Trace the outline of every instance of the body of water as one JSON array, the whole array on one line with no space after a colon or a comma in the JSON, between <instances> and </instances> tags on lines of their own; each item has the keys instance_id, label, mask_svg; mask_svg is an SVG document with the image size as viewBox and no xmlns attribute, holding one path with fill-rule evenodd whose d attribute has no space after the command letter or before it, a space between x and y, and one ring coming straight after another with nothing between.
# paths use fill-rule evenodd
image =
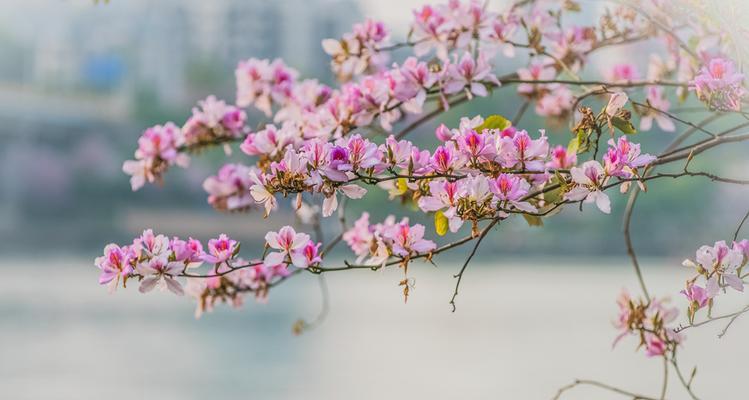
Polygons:
<instances>
[{"instance_id":1,"label":"body of water","mask_svg":"<svg viewBox=\"0 0 749 400\"><path fill-rule=\"evenodd\" d=\"M409 270L416 284L406 305L397 285L403 271L355 271L327 274L331 305L327 320L317 328L295 338L290 327L297 318L313 319L320 308L320 294L316 276L302 275L274 289L267 304L247 303L241 311L223 307L197 321L193 316L194 303L159 291L142 296L134 286L111 295L96 284L97 272L88 259L45 262L21 261L0 266L0 393L7 399L203 399L207 398L308 399L372 399L395 398L432 399L550 399L559 387L577 378L591 378L653 396L660 391L662 363L635 351L635 343L626 339L612 350L617 293L623 286L636 293L636 281L625 261L539 262L498 261L495 265L474 265L466 272L454 314L449 304L458 265L446 263L437 268L427 264L413 264ZM749 319L738 319L724 339L717 339L720 323L690 332L680 358L687 372L700 359L694 390L705 399L737 398L734 389L744 376L749 348L741 345L749 326ZM686 276L686 270L648 260L643 265L653 293L673 293L674 301L684 308L686 302L676 295ZM581 387L564 398L576 399L617 399L616 394ZM723 305L726 311L741 307L745 300L739 295ZM673 379L672 399L687 398Z\"/></svg>"}]
</instances>

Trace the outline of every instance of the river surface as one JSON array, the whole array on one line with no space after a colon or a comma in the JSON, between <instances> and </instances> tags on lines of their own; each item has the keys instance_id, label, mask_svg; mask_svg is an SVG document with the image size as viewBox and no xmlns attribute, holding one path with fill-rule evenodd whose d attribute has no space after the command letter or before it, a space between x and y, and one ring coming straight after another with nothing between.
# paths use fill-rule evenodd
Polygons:
<instances>
[{"instance_id":1,"label":"river surface","mask_svg":"<svg viewBox=\"0 0 749 400\"><path fill-rule=\"evenodd\" d=\"M455 263L411 265L409 272L416 282L406 305L397 286L402 271L352 271L327 275L331 304L330 314L322 325L297 337L290 332L296 318L313 319L320 309L320 291L315 276L302 275L274 289L267 304L249 302L240 310L222 307L196 321L191 301L158 291L142 296L134 286L111 295L96 283L97 273L89 260L68 259L45 262L22 261L0 265L0 387L3 399L388 399L551 399L558 388L577 378L594 379L656 397L662 381L662 363L635 351L635 343L626 339L613 349L616 294L624 287L637 291L634 275L624 260L588 260L581 265L556 261L501 261L471 266L465 275L454 314L448 304L454 284ZM723 340L715 337L722 327L720 323L690 332L680 357L687 372L700 359L694 389L704 399L747 398L741 382L746 377L749 346L744 345L749 329L749 318L737 320ZM673 300L683 308L685 301L677 295L687 271L658 260L645 260L644 269L653 293L673 293ZM564 399L616 399L618 395L580 387ZM740 308L746 300L740 294L723 303L724 312ZM673 378L671 399L687 398Z\"/></svg>"}]
</instances>

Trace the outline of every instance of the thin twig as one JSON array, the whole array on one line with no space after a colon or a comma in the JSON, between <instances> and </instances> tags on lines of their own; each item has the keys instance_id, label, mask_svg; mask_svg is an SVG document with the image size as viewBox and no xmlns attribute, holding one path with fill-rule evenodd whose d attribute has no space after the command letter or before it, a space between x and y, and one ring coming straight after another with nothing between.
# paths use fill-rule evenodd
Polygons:
<instances>
[{"instance_id":1,"label":"thin twig","mask_svg":"<svg viewBox=\"0 0 749 400\"><path fill-rule=\"evenodd\" d=\"M659 400L654 397L638 394L593 380L583 380L577 379L570 384L569 384L560 388L552 400L559 400L564 392L568 391L578 386L587 385L592 386L616 393L625 396L629 397L635 400Z\"/></svg>"},{"instance_id":2,"label":"thin twig","mask_svg":"<svg viewBox=\"0 0 749 400\"><path fill-rule=\"evenodd\" d=\"M663 358L664 364L664 374L662 387L661 391L660 400L664 400L667 392L668 384L668 372L669 368L668 359L665 355Z\"/></svg>"},{"instance_id":3,"label":"thin twig","mask_svg":"<svg viewBox=\"0 0 749 400\"><path fill-rule=\"evenodd\" d=\"M747 210L747 211L740 223L736 229L734 234L733 237L733 241L735 242L738 238L738 236L744 224L749 216L749 210Z\"/></svg>"},{"instance_id":4,"label":"thin twig","mask_svg":"<svg viewBox=\"0 0 749 400\"><path fill-rule=\"evenodd\" d=\"M513 126L517 126L527 110L531 102L531 100L529 99L522 103L515 116L512 118L511 123Z\"/></svg>"},{"instance_id":5,"label":"thin twig","mask_svg":"<svg viewBox=\"0 0 749 400\"><path fill-rule=\"evenodd\" d=\"M485 237L494 225L495 225L499 222L499 218L494 218L490 223L480 234L477 241L463 265L458 274L454 275L457 280L453 294L449 304L452 305L452 312L456 311L455 299L458 294L458 290L464 273L468 265L473 257L476 253L478 248Z\"/></svg>"}]
</instances>

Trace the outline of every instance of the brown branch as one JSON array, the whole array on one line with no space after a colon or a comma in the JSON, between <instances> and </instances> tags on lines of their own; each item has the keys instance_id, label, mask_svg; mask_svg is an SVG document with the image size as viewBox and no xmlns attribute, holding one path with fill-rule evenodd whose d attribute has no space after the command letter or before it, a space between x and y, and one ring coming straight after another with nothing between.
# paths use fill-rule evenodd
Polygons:
<instances>
[{"instance_id":1,"label":"brown branch","mask_svg":"<svg viewBox=\"0 0 749 400\"><path fill-rule=\"evenodd\" d=\"M494 218L480 234L477 241L463 265L458 274L454 275L457 280L453 294L449 304L452 306L452 312L455 312L456 310L455 300L458 294L458 290L464 273L468 265L476 253L480 245L484 238L492 228L499 222L499 218Z\"/></svg>"},{"instance_id":2,"label":"brown branch","mask_svg":"<svg viewBox=\"0 0 749 400\"><path fill-rule=\"evenodd\" d=\"M607 87L626 88L650 86L688 87L690 85L685 82L652 80L634 81L611 82L596 80L574 80L558 79L534 80L514 79L513 78L503 80L501 84L520 84L524 83L531 84L561 84L581 86L594 85Z\"/></svg>"},{"instance_id":3,"label":"brown branch","mask_svg":"<svg viewBox=\"0 0 749 400\"><path fill-rule=\"evenodd\" d=\"M599 388L637 400L659 400L654 397L638 394L593 380L577 379L575 381L559 389L557 393L552 400L559 400L564 393L578 386L588 385Z\"/></svg>"},{"instance_id":4,"label":"brown branch","mask_svg":"<svg viewBox=\"0 0 749 400\"><path fill-rule=\"evenodd\" d=\"M747 210L747 211L740 223L736 229L733 236L733 241L736 241L741 230L744 224L749 217L749 210Z\"/></svg>"}]
</instances>

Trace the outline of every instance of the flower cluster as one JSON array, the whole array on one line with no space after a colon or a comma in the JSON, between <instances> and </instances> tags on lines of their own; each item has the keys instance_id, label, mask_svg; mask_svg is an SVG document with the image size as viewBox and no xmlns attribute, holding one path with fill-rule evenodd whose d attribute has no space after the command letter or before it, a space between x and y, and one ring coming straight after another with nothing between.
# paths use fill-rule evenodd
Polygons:
<instances>
[{"instance_id":1,"label":"flower cluster","mask_svg":"<svg viewBox=\"0 0 749 400\"><path fill-rule=\"evenodd\" d=\"M648 86L646 89L647 102L650 107L646 108L642 111L640 123L640 129L644 131L649 131L652 127L654 120L660 129L667 132L675 131L675 126L673 120L663 113L670 109L671 104L669 100L665 97L665 93L662 86Z\"/></svg>"},{"instance_id":2,"label":"flower cluster","mask_svg":"<svg viewBox=\"0 0 749 400\"><path fill-rule=\"evenodd\" d=\"M381 70L388 58L388 54L379 50L387 44L389 33L382 22L368 19L362 23L354 24L352 32L344 34L341 40L329 39L323 40L322 45L326 53L332 57L331 64L332 69L340 81L348 81L353 77L361 74L374 65L376 70Z\"/></svg>"},{"instance_id":3,"label":"flower cluster","mask_svg":"<svg viewBox=\"0 0 749 400\"><path fill-rule=\"evenodd\" d=\"M435 6L425 5L413 12L414 18L411 27L410 41L414 44L414 53L418 56L422 56L434 51L439 59L447 61L450 52L454 50L463 51L468 49L475 39L484 48L495 52L499 47L506 56L514 56L514 48L512 41L517 31L520 19L516 9L512 9L504 13L500 14L489 11L480 0L471 0L466 2L454 1Z\"/></svg>"},{"instance_id":4,"label":"flower cluster","mask_svg":"<svg viewBox=\"0 0 749 400\"><path fill-rule=\"evenodd\" d=\"M129 245L110 244L105 247L103 256L97 258L94 263L100 271L99 283L108 286L111 293L121 283L125 288L128 280L137 279L140 283L140 292L147 293L157 286L182 296L185 292L199 299L199 312L211 308L216 300L230 301L236 305L241 305L241 293L253 292L262 300L267 294L267 290L272 283L290 275L290 268L302 269L320 263L322 259L318 249L322 244L312 242L306 234L296 233L292 227L286 226L277 231L266 234L266 246L277 251L267 254L263 260L245 261L238 257L240 244L223 233L217 238L209 240L206 247L198 240L191 238L184 240L177 237L170 239L166 235L156 234L148 228ZM192 272L205 263L211 265L210 271L203 275ZM187 279L186 290L178 279Z\"/></svg>"},{"instance_id":5,"label":"flower cluster","mask_svg":"<svg viewBox=\"0 0 749 400\"><path fill-rule=\"evenodd\" d=\"M122 171L131 176L130 182L133 190L137 190L147 182L153 183L161 181L163 175L171 165L186 167L189 163L189 157L183 153L178 152L178 148L184 144L184 137L180 129L174 123L169 122L163 125L156 125L145 130L138 140L138 148L135 152L135 160L128 160L123 163Z\"/></svg>"},{"instance_id":6,"label":"flower cluster","mask_svg":"<svg viewBox=\"0 0 749 400\"><path fill-rule=\"evenodd\" d=\"M285 226L277 232L268 232L265 237L266 242L268 247L277 251L269 253L264 260L264 264L273 266L284 264L291 264L296 267L304 269L311 265L317 264L322 260L319 251L321 244L311 241L309 235L302 233L297 233L291 226Z\"/></svg>"},{"instance_id":7,"label":"flower cluster","mask_svg":"<svg viewBox=\"0 0 749 400\"><path fill-rule=\"evenodd\" d=\"M502 219L515 212L535 213L543 201L530 194L548 184L554 173L571 174L572 181L564 199L572 201L595 201L604 212L610 212L608 197L602 192L611 177L623 179L626 191L627 181L639 179L639 169L651 163L656 158L641 153L639 144L630 143L625 136L609 141L610 147L603 157L603 164L592 159L580 167L574 167L577 155L560 146L551 151L543 130L535 140L524 130L517 129L500 117L484 118L462 119L458 128L452 130L441 124L434 134L444 142L432 152L420 149L407 140L398 140L391 136L380 146L357 134L329 142L317 139L307 141L297 150L291 142L283 150L283 157L278 161L270 161L266 171L251 170L249 192L253 199L269 213L277 206L276 195L309 193L323 195L322 215L328 217L338 208L338 193L353 199L361 198L368 191L358 183L377 183L394 197L410 195L423 212L441 212L449 221L450 230L456 232L466 219L475 223L484 218L498 216ZM258 135L242 144L245 151L257 142Z\"/></svg>"},{"instance_id":8,"label":"flower cluster","mask_svg":"<svg viewBox=\"0 0 749 400\"><path fill-rule=\"evenodd\" d=\"M217 99L212 95L199 103L199 108L193 108L193 114L181 129L171 122L147 128L138 141L138 148L135 152L135 160L124 161L123 171L131 177L130 181L133 190L137 190L147 182L153 183L161 181L164 173L173 165L187 167L190 159L184 151L195 146L216 144L241 137L244 133L246 120L246 113L240 109Z\"/></svg>"},{"instance_id":9,"label":"flower cluster","mask_svg":"<svg viewBox=\"0 0 749 400\"><path fill-rule=\"evenodd\" d=\"M587 203L594 203L604 213L610 213L610 198L602 191L611 177L616 177L627 180L640 177L638 169L647 165L657 158L648 154L642 154L639 144L630 143L626 136L622 136L616 141L610 139L608 143L610 147L605 154L603 166L596 160L591 160L584 163L579 167L574 167L570 170L573 186L565 195L566 200L578 201L583 200ZM627 190L627 181L620 186L623 192Z\"/></svg>"},{"instance_id":10,"label":"flower cluster","mask_svg":"<svg viewBox=\"0 0 749 400\"><path fill-rule=\"evenodd\" d=\"M617 83L620 82L629 82L637 80L640 76L637 68L634 64L628 63L621 63L615 65L609 70L607 72L605 76L608 81Z\"/></svg>"},{"instance_id":11,"label":"flower cluster","mask_svg":"<svg viewBox=\"0 0 749 400\"><path fill-rule=\"evenodd\" d=\"M99 283L108 286L110 291L114 291L120 282L125 286L129 278L136 277L140 279L140 291L145 293L160 285L179 295L183 294L182 286L175 278L183 273L188 269L200 266L208 255L199 241L191 238L186 241L176 237L170 240L167 236L154 234L152 230L146 229L140 237L134 239L132 245L120 246L116 244L110 244L105 247L103 256L96 259L95 264L101 271Z\"/></svg>"},{"instance_id":12,"label":"flower cluster","mask_svg":"<svg viewBox=\"0 0 749 400\"><path fill-rule=\"evenodd\" d=\"M712 58L706 65L701 68L699 72L690 83L692 88L696 93L698 98L702 101L706 103L711 110L726 111L739 111L741 108L741 102L747 90L743 87L744 74L737 72L733 62L723 58Z\"/></svg>"},{"instance_id":13,"label":"flower cluster","mask_svg":"<svg viewBox=\"0 0 749 400\"><path fill-rule=\"evenodd\" d=\"M644 181L668 175L644 177L646 168L657 160L621 134L636 133L630 110L624 108L630 98L646 98L632 107L642 130L650 130L655 123L663 132L676 130L675 121L692 124L672 115L671 102L686 99L690 87L711 111L739 111L745 95L743 76L729 60L714 56L725 46L719 32L706 32L699 43L664 34L665 54L652 56L643 82L634 63L618 63L603 74L607 82L580 80L589 55L598 48L634 42L660 35L667 29L653 26L652 19L625 6L614 7L596 27L562 23L563 12L577 7L576 2L518 2L503 12L494 12L482 0L450 0L438 6L426 5L415 10L406 41L391 43L390 30L381 22L366 19L340 38L321 42L339 82L334 87L306 78L280 60L247 59L236 66L236 107L211 96L200 102L180 130L173 122L148 128L139 139L135 159L123 163L134 191L148 182L159 182L171 165L187 166L187 153L222 144L228 156L234 142L251 162L227 164L203 182L209 204L221 212L263 207L266 217L279 207L280 197L289 197L300 222L322 230L320 217L346 216L339 196L359 200L375 187L386 190L391 197L434 217L434 229L439 236L471 226L471 236L439 248L425 237L425 226L392 216L372 225L366 212L325 247L288 225L266 234L262 255L246 260L239 257L239 243L223 235L206 243L157 235L148 230L126 247L110 243L95 263L101 272L99 282L113 289L136 279L143 293L158 287L196 298L198 315L221 302L241 306L248 293L264 301L270 288L296 273L315 273L359 267L376 269L398 263L405 269L414 258L430 259L440 252L480 238L500 221L520 213L531 225L571 202L594 203L604 214L612 211L607 189L619 186L623 194L634 181L644 190ZM500 116L462 118L455 129L443 124L436 129L437 148L424 149L403 138L420 125L461 102L487 96L515 83L523 101L516 118L519 125L527 107L561 127L569 121L574 135L568 146L551 146L545 131L529 132ZM696 260L683 263L696 271L682 292L689 299L689 322L723 290L744 290L742 270L749 259L749 240L730 245L721 242L698 249ZM633 299L625 293L619 299L618 337L637 336L647 356L673 357L681 338L670 326L677 312L659 299ZM322 267L323 257L341 240L347 244L360 263L338 268ZM267 119L254 131L249 128L244 107L254 107ZM527 64L503 63L498 56L513 57L518 49L527 51ZM599 114L581 100L596 102L617 88ZM389 136L399 122L421 115L399 132ZM493 67L515 65L500 79ZM663 158L687 156L681 147ZM399 283L408 297L408 277ZM612 138L603 145L606 125ZM390 61L398 48L404 57ZM687 23L678 35L694 27ZM197 273L204 263L209 271Z\"/></svg>"},{"instance_id":14,"label":"flower cluster","mask_svg":"<svg viewBox=\"0 0 749 400\"><path fill-rule=\"evenodd\" d=\"M487 57L482 51L475 58L467 53L460 58L456 55L453 61L447 61L434 70L424 62L412 57L407 59L400 65L394 64L392 68L363 77L359 82L347 82L340 89L332 90L320 85L315 81L285 81L283 95L266 95L261 103L244 101L238 96L238 104L252 104L268 114L275 103L278 109L275 120L284 124L279 128L273 125L266 126L265 131L249 134L246 153L253 155L267 155L271 156L290 143L299 145L304 140L314 138L325 140L342 137L355 128L370 125L377 117L381 126L387 130L406 113L420 113L428 94L437 94L448 108L448 97L462 91L468 95L487 96L488 92L487 86L498 86L499 82L493 73ZM253 81L251 85L246 79L237 79L238 93L255 92L274 93L280 89L266 81ZM258 65L257 60L249 60Z\"/></svg>"},{"instance_id":15,"label":"flower cluster","mask_svg":"<svg viewBox=\"0 0 749 400\"><path fill-rule=\"evenodd\" d=\"M215 96L210 96L198 103L201 108L193 108L193 114L187 121L182 129L185 145L190 146L197 145L203 143L212 143L221 139L227 139L240 137L243 133L247 117L245 112L237 107L232 105L228 105L223 101L217 100Z\"/></svg>"},{"instance_id":16,"label":"flower cluster","mask_svg":"<svg viewBox=\"0 0 749 400\"><path fill-rule=\"evenodd\" d=\"M518 85L517 92L530 100L535 100L535 110L538 115L548 117L562 117L571 111L574 100L574 96L567 86L557 83L523 83ZM552 67L553 62L543 61L534 61L529 66L518 69L517 73L519 78L526 81L544 81L553 80L557 74L557 70Z\"/></svg>"},{"instance_id":17,"label":"flower cluster","mask_svg":"<svg viewBox=\"0 0 749 400\"><path fill-rule=\"evenodd\" d=\"M744 291L742 270L749 260L749 240L745 239L734 243L729 247L725 241L718 241L712 246L702 245L696 252L694 260L688 259L684 260L683 265L694 270L696 275L688 280L685 289L681 292L689 301L689 314L690 322L694 319L696 312L706 306L712 306L715 297L723 290L730 287L738 291ZM696 282L703 281L702 286Z\"/></svg>"},{"instance_id":18,"label":"flower cluster","mask_svg":"<svg viewBox=\"0 0 749 400\"><path fill-rule=\"evenodd\" d=\"M257 173L258 169L255 166L249 167L242 164L232 163L225 165L219 169L217 175L209 177L203 182L203 188L209 194L208 199L208 203L216 209L222 211L233 211L246 209L256 204L250 193L251 179L251 174Z\"/></svg>"},{"instance_id":19,"label":"flower cluster","mask_svg":"<svg viewBox=\"0 0 749 400\"><path fill-rule=\"evenodd\" d=\"M426 255L437 247L433 241L424 239L425 227L420 224L410 225L408 218L404 218L398 223L393 215L389 216L381 223L370 225L368 213L364 212L360 218L355 222L354 226L343 234L343 239L358 258L356 262L374 266L384 266L392 256L400 257L406 264L409 258L418 255Z\"/></svg>"},{"instance_id":20,"label":"flower cluster","mask_svg":"<svg viewBox=\"0 0 749 400\"><path fill-rule=\"evenodd\" d=\"M634 336L639 338L639 347L643 347L648 357L659 356L664 356L671 352L683 341L683 337L677 333L669 325L678 317L678 310L673 307L668 307L668 299L652 299L648 301L631 298L627 291L623 291L617 300L619 311L618 317L614 324L620 333L615 340L614 344L618 343L621 339L627 336Z\"/></svg>"},{"instance_id":21,"label":"flower cluster","mask_svg":"<svg viewBox=\"0 0 749 400\"><path fill-rule=\"evenodd\" d=\"M277 59L273 61L252 58L247 60L240 62L235 71L237 85L236 102L239 107L246 107L250 105L264 112L268 116L272 116L272 106L274 102L283 104L287 102L291 94L298 72L286 66L282 60Z\"/></svg>"}]
</instances>

